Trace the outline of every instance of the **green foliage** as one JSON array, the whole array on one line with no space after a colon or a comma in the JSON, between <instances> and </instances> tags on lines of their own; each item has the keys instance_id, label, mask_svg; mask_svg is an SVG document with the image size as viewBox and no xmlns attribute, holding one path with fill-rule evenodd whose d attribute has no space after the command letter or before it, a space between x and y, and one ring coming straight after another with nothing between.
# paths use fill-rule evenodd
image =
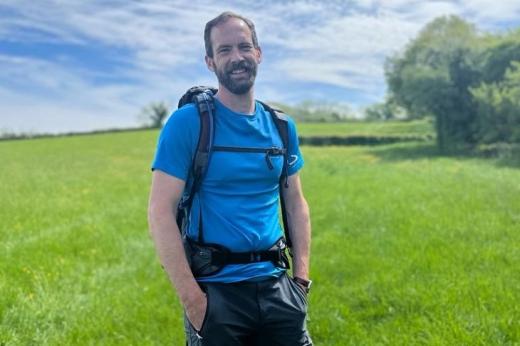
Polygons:
<instances>
[{"instance_id":1,"label":"green foliage","mask_svg":"<svg viewBox=\"0 0 520 346\"><path fill-rule=\"evenodd\" d=\"M512 345L520 343L520 277L519 188L520 170L495 165L493 160L440 158L429 144L408 143L378 147L301 147L307 163L301 173L304 190L312 211L313 234L311 275L315 283L310 297L309 327L316 345ZM1 142L0 201L0 345L180 345L184 343L181 307L157 259L147 230L146 213L150 180L149 167L158 134L156 130ZM397 131L405 122L384 122ZM354 124L359 133L370 125Z\"/></svg>"},{"instance_id":2,"label":"green foliage","mask_svg":"<svg viewBox=\"0 0 520 346\"><path fill-rule=\"evenodd\" d=\"M396 102L390 99L388 99L383 102L373 104L364 110L364 119L371 121L384 121L394 119L404 119L409 117L405 110L397 105Z\"/></svg>"},{"instance_id":3,"label":"green foliage","mask_svg":"<svg viewBox=\"0 0 520 346\"><path fill-rule=\"evenodd\" d=\"M407 109L409 113L418 116L433 115L436 120L436 129L439 148L443 151L447 151L450 145L461 142L472 141L471 134L467 125L471 122L474 114L472 110L471 95L468 88L476 83L478 74L477 63L476 45L477 36L475 27L454 16L438 18L426 26L415 40L410 43L402 55L388 60L385 67L386 76L390 91L390 96L393 100Z\"/></svg>"},{"instance_id":4,"label":"green foliage","mask_svg":"<svg viewBox=\"0 0 520 346\"><path fill-rule=\"evenodd\" d=\"M437 140L440 149L444 152L454 149L501 142L510 143L520 143L520 115L518 61L520 61L520 30L502 35L478 35L475 27L456 17L441 17L427 25L415 40L411 42L402 54L388 60L385 69L391 98L404 107L409 113L419 117L430 114L435 117Z\"/></svg>"},{"instance_id":5,"label":"green foliage","mask_svg":"<svg viewBox=\"0 0 520 346\"><path fill-rule=\"evenodd\" d=\"M469 87L475 85L478 80L478 38L476 28L472 25L455 16L438 18L426 26L415 40L410 43L402 55L387 60L385 71L392 99L417 117L432 115L436 118L436 129L439 148L443 151L447 151L453 144L469 142L473 140L468 124L472 123L474 115Z\"/></svg>"},{"instance_id":6,"label":"green foliage","mask_svg":"<svg viewBox=\"0 0 520 346\"><path fill-rule=\"evenodd\" d=\"M497 142L520 143L520 62L513 62L510 68L505 71L504 79L498 82L487 83L483 83L477 88L473 88L472 92L477 105L478 117L475 126L476 137L479 142L487 144Z\"/></svg>"},{"instance_id":7,"label":"green foliage","mask_svg":"<svg viewBox=\"0 0 520 346\"><path fill-rule=\"evenodd\" d=\"M476 38L475 28L458 17L451 16L436 19L424 28L416 39L409 44L403 54L387 60L385 70L392 97L399 103L411 110L417 117L437 112L439 101L454 93L454 82L451 77L451 66L460 60L471 50Z\"/></svg>"},{"instance_id":8,"label":"green foliage","mask_svg":"<svg viewBox=\"0 0 520 346\"><path fill-rule=\"evenodd\" d=\"M519 30L508 33L502 36L500 35L489 35L482 39L483 45L486 47L481 56L482 64L482 82L487 83L495 83L503 80L507 69L511 67L511 62L516 61L520 61L520 28Z\"/></svg>"}]
</instances>

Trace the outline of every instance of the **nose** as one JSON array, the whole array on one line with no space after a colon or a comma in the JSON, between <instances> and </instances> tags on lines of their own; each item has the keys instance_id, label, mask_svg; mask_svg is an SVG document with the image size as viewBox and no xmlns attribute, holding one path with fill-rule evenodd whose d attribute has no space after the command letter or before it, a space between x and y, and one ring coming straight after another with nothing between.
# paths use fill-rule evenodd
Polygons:
<instances>
[{"instance_id":1,"label":"nose","mask_svg":"<svg viewBox=\"0 0 520 346\"><path fill-rule=\"evenodd\" d=\"M243 57L242 53L238 47L237 47L232 50L231 58L230 56L232 62L239 62L244 60L244 55Z\"/></svg>"}]
</instances>

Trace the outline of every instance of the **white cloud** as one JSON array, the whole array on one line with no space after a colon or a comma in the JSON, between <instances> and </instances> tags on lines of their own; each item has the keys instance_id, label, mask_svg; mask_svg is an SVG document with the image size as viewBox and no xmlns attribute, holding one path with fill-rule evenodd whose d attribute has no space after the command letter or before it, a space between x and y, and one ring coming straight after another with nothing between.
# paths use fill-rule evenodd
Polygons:
<instances>
[{"instance_id":1,"label":"white cloud","mask_svg":"<svg viewBox=\"0 0 520 346\"><path fill-rule=\"evenodd\" d=\"M30 95L25 95L0 88L0 99L3 103L2 110L2 121L0 121L0 131L20 133L54 133L76 131L86 131L98 129L111 128L132 127L136 125L136 117L121 116L121 113L116 113L107 106L92 111L93 106L87 107L84 102L78 102L75 108L66 103L60 103L50 99L36 98ZM125 107L117 106L118 111ZM133 112L136 109L126 109Z\"/></svg>"},{"instance_id":2,"label":"white cloud","mask_svg":"<svg viewBox=\"0 0 520 346\"><path fill-rule=\"evenodd\" d=\"M484 28L504 27L501 23L520 19L520 2L487 0L443 1L421 1L417 0L287 1L261 0L254 2L243 0L205 1L84 1L76 0L64 1L0 0L0 40L12 42L68 43L86 49L93 45L99 47L106 60L115 61L108 70L74 63L79 57L62 53L60 59L51 60L25 52L22 56L0 54L0 82L3 87L0 91L0 129L10 119L31 119L36 115L59 118L59 124L69 123L63 119L72 111L89 121L90 126L104 125L111 121L126 124L133 123L140 108L149 102L166 99L172 103L187 87L197 84L215 84L214 77L204 67L203 27L207 21L224 10L232 10L252 18L257 27L260 43L264 49L264 61L260 70L259 89L268 95L258 97L281 101L311 99L321 92L315 88L297 87L315 83L345 90L346 100L355 103L361 102L348 96L369 100L379 97L384 87L383 66L384 58L403 48L425 23L440 15L458 14Z\"/></svg>"},{"instance_id":3,"label":"white cloud","mask_svg":"<svg viewBox=\"0 0 520 346\"><path fill-rule=\"evenodd\" d=\"M283 49L284 53L271 68L275 76L293 80L310 81L333 85L353 90L361 90L368 93L380 90L383 77L383 64L385 57L391 55L404 46L410 38L420 29L419 25L411 23L390 14L373 16L357 13L346 16L332 15L323 7L320 12L314 12L314 19L318 24L301 28L294 28L298 23L286 24L282 17L279 24L283 29L274 33L275 39L270 42ZM304 98L313 98L312 93Z\"/></svg>"},{"instance_id":4,"label":"white cloud","mask_svg":"<svg viewBox=\"0 0 520 346\"><path fill-rule=\"evenodd\" d=\"M40 131L47 132L63 132L118 127L138 126L138 115L142 107L151 101L168 100L173 105L173 100L168 99L168 92L156 88L157 85L167 85L181 92L185 87L158 75L150 75L135 84L117 83L94 85L88 81L87 71L72 71L57 63L31 58L14 58L0 55L0 64L4 67L0 71L0 79L6 87L0 88L0 101L1 107L0 130L28 132Z\"/></svg>"},{"instance_id":5,"label":"white cloud","mask_svg":"<svg viewBox=\"0 0 520 346\"><path fill-rule=\"evenodd\" d=\"M404 20L409 21L421 26L439 16L454 15L452 14L459 15L462 13L462 8L457 1L423 1L408 3L404 1L398 6L387 6L381 7L385 10L391 11L395 15L400 17Z\"/></svg>"},{"instance_id":6,"label":"white cloud","mask_svg":"<svg viewBox=\"0 0 520 346\"><path fill-rule=\"evenodd\" d=\"M514 20L518 21L520 17L520 2L513 0L504 0L500 1L492 0L466 0L461 2L461 5L467 13L469 15L475 18L476 21L480 23L492 22Z\"/></svg>"},{"instance_id":7,"label":"white cloud","mask_svg":"<svg viewBox=\"0 0 520 346\"><path fill-rule=\"evenodd\" d=\"M46 132L61 132L75 130L128 126L136 125L136 105L140 102L128 96L135 93L129 85L107 85L96 87L86 83L83 78L71 73L57 64L30 58L13 58L0 56L0 62L3 67L0 77L9 88L4 87L0 89L1 114L0 129L5 130L27 132L41 131ZM127 99L131 102L122 102Z\"/></svg>"}]
</instances>

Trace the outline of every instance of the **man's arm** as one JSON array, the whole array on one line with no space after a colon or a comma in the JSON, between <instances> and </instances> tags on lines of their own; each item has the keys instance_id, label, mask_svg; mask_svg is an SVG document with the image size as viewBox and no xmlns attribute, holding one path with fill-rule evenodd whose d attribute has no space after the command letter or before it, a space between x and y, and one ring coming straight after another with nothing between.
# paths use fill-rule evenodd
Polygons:
<instances>
[{"instance_id":1,"label":"man's arm","mask_svg":"<svg viewBox=\"0 0 520 346\"><path fill-rule=\"evenodd\" d=\"M174 177L155 169L152 176L152 183L148 213L150 233L154 241L159 258L186 311L188 318L196 329L200 330L206 309L207 301L205 295L198 285L188 265L178 226L176 222L177 205L182 195L185 184L183 180Z\"/></svg>"},{"instance_id":2,"label":"man's arm","mask_svg":"<svg viewBox=\"0 0 520 346\"><path fill-rule=\"evenodd\" d=\"M289 188L282 187L287 215L287 219L290 232L290 236L292 241L293 265L293 275L305 279L309 279L309 262L310 252L311 230L310 217L308 205L304 197L299 175L297 173L288 177Z\"/></svg>"}]
</instances>

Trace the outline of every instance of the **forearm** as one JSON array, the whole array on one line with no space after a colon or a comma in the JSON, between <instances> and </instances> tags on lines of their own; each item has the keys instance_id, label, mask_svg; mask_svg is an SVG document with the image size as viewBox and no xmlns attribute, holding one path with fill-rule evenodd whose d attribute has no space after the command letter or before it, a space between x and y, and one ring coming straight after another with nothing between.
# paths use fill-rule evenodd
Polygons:
<instances>
[{"instance_id":1,"label":"forearm","mask_svg":"<svg viewBox=\"0 0 520 346\"><path fill-rule=\"evenodd\" d=\"M149 214L150 230L160 260L183 305L189 304L191 300L195 299L194 295L200 294L200 289L189 267L186 257L179 230L175 221L175 217L171 211L154 210L152 206Z\"/></svg>"},{"instance_id":2,"label":"forearm","mask_svg":"<svg viewBox=\"0 0 520 346\"><path fill-rule=\"evenodd\" d=\"M311 232L311 227L309 210L308 205L305 199L301 198L296 204L292 205L290 210L288 210L288 219L290 232L292 243L292 249L293 257L292 261L293 267L293 276L297 276L307 280L309 276L309 262L310 254Z\"/></svg>"}]
</instances>

